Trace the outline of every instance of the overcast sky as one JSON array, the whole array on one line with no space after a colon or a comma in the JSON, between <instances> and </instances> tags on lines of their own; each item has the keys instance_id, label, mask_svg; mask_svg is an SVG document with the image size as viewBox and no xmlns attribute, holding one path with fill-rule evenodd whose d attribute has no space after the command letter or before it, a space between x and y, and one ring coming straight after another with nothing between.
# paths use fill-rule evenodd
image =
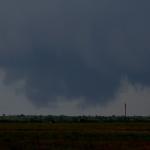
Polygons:
<instances>
[{"instance_id":1,"label":"overcast sky","mask_svg":"<svg viewBox=\"0 0 150 150\"><path fill-rule=\"evenodd\" d=\"M86 114L93 115L97 114L108 115L123 115L123 106L126 101L129 115L150 115L150 38L150 21L149 17L150 11L150 1L130 0L73 0L28 0L24 1L14 0L3 1L0 1L0 113L13 114L23 113L26 114L64 114L71 115Z\"/></svg>"}]
</instances>

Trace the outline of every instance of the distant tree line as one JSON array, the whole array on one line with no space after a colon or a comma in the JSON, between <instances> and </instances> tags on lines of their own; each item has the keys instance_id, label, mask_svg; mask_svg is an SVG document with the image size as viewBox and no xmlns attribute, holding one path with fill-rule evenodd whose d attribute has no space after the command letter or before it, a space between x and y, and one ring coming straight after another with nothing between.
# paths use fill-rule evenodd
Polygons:
<instances>
[{"instance_id":1,"label":"distant tree line","mask_svg":"<svg viewBox=\"0 0 150 150\"><path fill-rule=\"evenodd\" d=\"M58 116L50 115L45 116L43 115L22 115L24 114L18 115L6 115L4 114L0 116L0 121L1 123L6 122L36 122L43 123L41 122L52 123L93 123L110 122L150 122L150 116L131 116L127 117L123 116L90 116L66 116L62 115Z\"/></svg>"}]
</instances>

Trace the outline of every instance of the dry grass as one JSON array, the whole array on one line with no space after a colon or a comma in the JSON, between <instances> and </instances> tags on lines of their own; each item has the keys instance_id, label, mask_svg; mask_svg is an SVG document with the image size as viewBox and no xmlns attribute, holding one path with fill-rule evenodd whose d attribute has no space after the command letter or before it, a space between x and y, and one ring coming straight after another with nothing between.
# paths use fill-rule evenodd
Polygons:
<instances>
[{"instance_id":1,"label":"dry grass","mask_svg":"<svg viewBox=\"0 0 150 150\"><path fill-rule=\"evenodd\" d=\"M150 123L58 123L54 124L42 123L2 123L0 126L0 149L5 150L45 150L86 150L92 150L90 149L97 150L150 150Z\"/></svg>"}]
</instances>

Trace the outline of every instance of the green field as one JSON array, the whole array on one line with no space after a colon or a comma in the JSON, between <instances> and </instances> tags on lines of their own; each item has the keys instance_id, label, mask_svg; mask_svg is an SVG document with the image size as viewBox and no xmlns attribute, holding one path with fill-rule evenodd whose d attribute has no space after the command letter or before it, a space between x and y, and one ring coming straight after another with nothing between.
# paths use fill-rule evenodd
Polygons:
<instances>
[{"instance_id":1,"label":"green field","mask_svg":"<svg viewBox=\"0 0 150 150\"><path fill-rule=\"evenodd\" d=\"M117 150L150 150L150 123L53 123L0 123L0 150L81 150L112 150L110 149Z\"/></svg>"}]
</instances>

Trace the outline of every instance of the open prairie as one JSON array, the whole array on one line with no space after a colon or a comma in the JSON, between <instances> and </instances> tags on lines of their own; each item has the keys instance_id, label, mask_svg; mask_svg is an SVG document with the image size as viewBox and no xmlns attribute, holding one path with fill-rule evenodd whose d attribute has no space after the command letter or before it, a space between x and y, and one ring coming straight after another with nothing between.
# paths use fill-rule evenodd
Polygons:
<instances>
[{"instance_id":1,"label":"open prairie","mask_svg":"<svg viewBox=\"0 0 150 150\"><path fill-rule=\"evenodd\" d=\"M150 123L0 123L0 149L3 150L81 150L92 150L90 149L97 150L150 150Z\"/></svg>"}]
</instances>

